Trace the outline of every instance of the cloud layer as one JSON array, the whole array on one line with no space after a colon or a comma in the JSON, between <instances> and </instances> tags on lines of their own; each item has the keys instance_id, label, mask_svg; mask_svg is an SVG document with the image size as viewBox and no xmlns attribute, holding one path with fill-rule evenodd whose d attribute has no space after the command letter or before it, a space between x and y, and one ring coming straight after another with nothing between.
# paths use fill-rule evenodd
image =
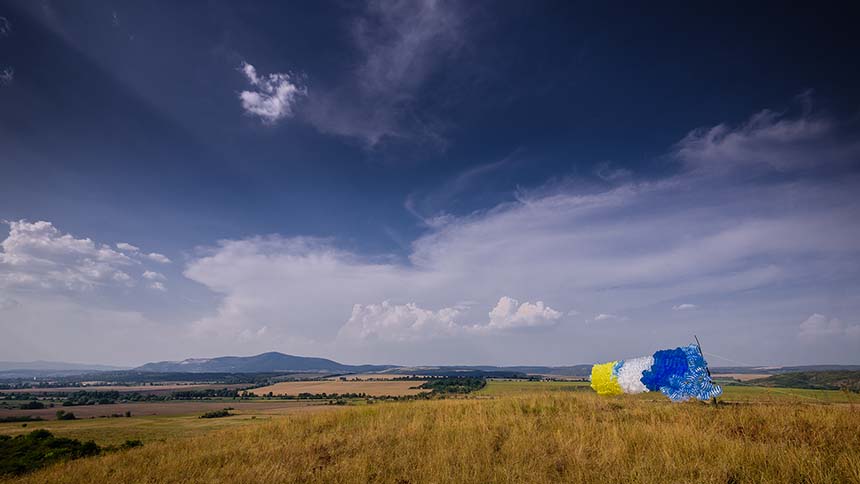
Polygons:
<instances>
[{"instance_id":1,"label":"cloud layer","mask_svg":"<svg viewBox=\"0 0 860 484\"><path fill-rule=\"evenodd\" d=\"M636 176L604 177L594 184L580 179L517 192L515 200L463 216L443 215L411 243L405 258L390 254L364 254L342 248L334 239L272 236L224 240L194 251L184 269L184 276L216 296L214 305L201 304L203 316L189 316L168 329L135 311L97 306L87 311L64 294L138 285L154 298L167 288L161 273L143 264L168 263L168 257L121 242L113 247L61 232L49 222L12 222L0 256L0 287L4 317L36 322L50 307L83 321L126 321L124 338L146 331L201 354L250 353L274 349L353 361L416 364L470 362L568 364L647 353L655 348L688 342L697 334L710 351L757 364L780 362L845 361L856 359L855 316L860 309L860 271L858 177L851 169L852 140L841 139L838 121L805 113L798 117L760 115L740 127L695 130L671 150L670 155L682 163L676 175L641 181ZM767 152L789 152L798 138L822 149L820 158L777 162ZM34 293L51 304L32 306Z\"/></svg>"},{"instance_id":2,"label":"cloud layer","mask_svg":"<svg viewBox=\"0 0 860 484\"><path fill-rule=\"evenodd\" d=\"M759 146L778 151L790 149L776 145L784 129L794 133L783 140L790 145L797 138L828 145L827 153L850 153L850 144L838 147L834 121L758 116L738 129L720 128L720 134L701 144L696 130L672 154L690 165L676 175L659 180L638 181L628 176L598 185L563 184L519 194L518 200L462 217L448 216L414 241L405 263L340 250L332 240L272 237L225 241L191 262L184 274L224 296L216 314L196 322L198 328L226 338L266 326L269 342L288 337L320 342L338 339L339 351L347 347L363 358L360 341L411 341L455 335L480 340L479 334L493 334L499 353L542 340L538 332L522 338L488 330L549 327L568 338L597 339L602 331L621 331L631 337L617 343L633 354L670 341L685 342L695 333L713 345L730 344L732 326L741 325L758 299L769 301L768 319L746 331L750 337L772 338L796 324L797 311L825 302L826 287L839 284L856 289L860 208L855 195L857 177L794 177L811 165L797 161L781 164L741 154L735 159L764 160L763 168L784 174L780 179L725 182L727 175L745 173L750 165L732 162L713 170L708 164L721 163L714 153L756 152ZM845 158L817 158L816 169L843 169ZM573 342L571 349L584 358L600 351L599 345ZM587 325L571 308L613 325ZM688 304L690 298L705 302L721 316ZM486 324L479 308L494 307ZM512 294L539 304L498 297ZM465 308L457 304L465 299L476 303ZM672 323L686 317L686 326Z\"/></svg>"}]
</instances>

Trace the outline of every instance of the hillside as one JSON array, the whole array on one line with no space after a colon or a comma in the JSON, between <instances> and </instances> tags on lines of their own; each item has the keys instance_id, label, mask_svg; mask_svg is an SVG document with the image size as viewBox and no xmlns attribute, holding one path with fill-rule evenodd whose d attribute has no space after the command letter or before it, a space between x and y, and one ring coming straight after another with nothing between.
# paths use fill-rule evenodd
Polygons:
<instances>
[{"instance_id":1,"label":"hillside","mask_svg":"<svg viewBox=\"0 0 860 484\"><path fill-rule=\"evenodd\" d=\"M248 483L256 482L309 483L534 483L545 482L714 483L856 482L860 452L857 411L846 406L800 405L787 410L784 404L733 405L717 408L702 404L676 405L669 402L603 398L587 391L474 400L437 400L366 405L322 413L286 416L267 421L256 419L243 426L187 438L175 438L148 443L139 448L57 465L10 482L24 483L139 482Z\"/></svg>"},{"instance_id":2,"label":"hillside","mask_svg":"<svg viewBox=\"0 0 860 484\"><path fill-rule=\"evenodd\" d=\"M803 372L782 373L759 379L750 380L746 383L769 387L800 388L834 390L845 389L856 392L860 392L860 371L807 371Z\"/></svg>"}]
</instances>

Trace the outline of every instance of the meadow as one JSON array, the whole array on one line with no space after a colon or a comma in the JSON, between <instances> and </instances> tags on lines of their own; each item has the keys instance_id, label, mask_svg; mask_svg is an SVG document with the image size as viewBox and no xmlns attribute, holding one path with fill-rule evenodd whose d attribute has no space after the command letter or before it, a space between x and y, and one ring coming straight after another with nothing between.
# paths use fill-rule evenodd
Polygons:
<instances>
[{"instance_id":1,"label":"meadow","mask_svg":"<svg viewBox=\"0 0 860 484\"><path fill-rule=\"evenodd\" d=\"M465 398L388 402L348 407L326 406L332 411L283 414L254 419L240 415L210 422L168 416L163 439L151 435L143 447L59 464L9 482L190 482L418 483L541 482L722 483L761 482L860 483L860 404L838 400L842 392L832 392L828 398L811 400L807 394L777 393L741 386L727 388L725 402L717 405L694 402L674 404L654 395L641 398L597 396L578 382L518 382L492 381L483 390ZM76 425L90 421L44 423L55 426L56 433L74 435ZM101 419L106 424L121 425L137 420L131 419Z\"/></svg>"}]
</instances>

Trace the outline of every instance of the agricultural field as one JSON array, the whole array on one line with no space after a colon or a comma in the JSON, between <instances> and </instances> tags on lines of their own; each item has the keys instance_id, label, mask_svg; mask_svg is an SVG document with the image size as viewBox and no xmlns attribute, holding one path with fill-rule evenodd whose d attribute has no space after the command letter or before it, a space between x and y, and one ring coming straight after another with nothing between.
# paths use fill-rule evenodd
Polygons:
<instances>
[{"instance_id":1,"label":"agricultural field","mask_svg":"<svg viewBox=\"0 0 860 484\"><path fill-rule=\"evenodd\" d=\"M405 396L416 395L427 391L427 390L416 388L425 382L421 380L391 380L367 381L317 380L319 381L291 381L281 382L259 388L251 389L247 392L260 396L271 394L278 396L283 395L296 396L303 393L308 394L364 394L370 396Z\"/></svg>"},{"instance_id":2,"label":"agricultural field","mask_svg":"<svg viewBox=\"0 0 860 484\"><path fill-rule=\"evenodd\" d=\"M250 385L244 384L191 384L172 383L168 384L146 385L91 385L60 387L41 387L10 389L6 389L0 390L0 395L5 394L19 394L23 393L36 394L73 393L83 391L100 391L105 392L112 391L125 393L130 392L145 394L160 394L178 391L231 389L245 388Z\"/></svg>"},{"instance_id":3,"label":"agricultural field","mask_svg":"<svg viewBox=\"0 0 860 484\"><path fill-rule=\"evenodd\" d=\"M58 409L74 413L77 418L88 418L109 417L113 415L123 415L128 411L133 416L159 416L185 415L221 409L228 406L237 409L259 411L270 411L305 406L314 403L305 401L281 401L277 400L249 401L226 399L208 399L204 400L149 402L136 402L112 404L74 406L67 407L59 406L30 410L18 409L0 409L0 418L10 416L26 416L37 417L48 420L54 418Z\"/></svg>"},{"instance_id":4,"label":"agricultural field","mask_svg":"<svg viewBox=\"0 0 860 484\"><path fill-rule=\"evenodd\" d=\"M424 482L447 483L527 482L728 483L783 483L787 482L838 483L860 482L860 405L819 402L754 400L770 394L743 389L750 404L717 405L695 402L675 404L663 399L601 397L591 392L553 382L492 382L475 398L406 401L333 408L330 412L291 413L267 419L238 420L244 416L230 417L195 429L146 442L142 447L58 464L11 481L16 483L141 482L305 482L309 483ZM168 416L180 428L186 423Z\"/></svg>"},{"instance_id":5,"label":"agricultural field","mask_svg":"<svg viewBox=\"0 0 860 484\"><path fill-rule=\"evenodd\" d=\"M199 402L182 402L133 404L132 417L100 418L86 418L86 411L111 406L107 405L65 408L75 413L78 419L62 421L50 420L21 423L0 423L0 435L19 435L38 429L46 429L59 436L83 440L92 440L101 445L116 445L128 440L141 440L145 443L162 440L195 436L225 428L259 423L285 415L332 411L340 407L327 405L322 401L297 401L221 402L203 401ZM205 412L228 408L235 416L213 419L202 419L198 417Z\"/></svg>"}]
</instances>

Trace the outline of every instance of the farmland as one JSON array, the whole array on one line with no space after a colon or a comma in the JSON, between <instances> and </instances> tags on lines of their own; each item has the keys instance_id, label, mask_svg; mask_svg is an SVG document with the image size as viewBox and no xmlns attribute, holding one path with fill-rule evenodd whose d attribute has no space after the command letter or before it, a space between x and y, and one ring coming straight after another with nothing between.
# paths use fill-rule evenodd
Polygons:
<instances>
[{"instance_id":1,"label":"farmland","mask_svg":"<svg viewBox=\"0 0 860 484\"><path fill-rule=\"evenodd\" d=\"M479 482L630 482L638 483L693 482L709 483L748 482L778 483L787 482L838 483L860 481L860 414L858 405L838 400L810 400L808 394L788 392L773 400L766 389L728 388L726 399L737 399L737 404L715 405L696 402L674 404L656 396L602 398L579 385L565 382L520 382L492 381L474 397L396 402L344 407L330 406L328 413L312 410L253 419L245 415L205 421L184 417L151 417L101 420L117 427L100 431L119 432L127 423L164 420L162 441L152 434L143 447L59 464L11 482L259 482L263 477L270 482ZM58 434L77 435L93 420L48 423Z\"/></svg>"},{"instance_id":2,"label":"farmland","mask_svg":"<svg viewBox=\"0 0 860 484\"><path fill-rule=\"evenodd\" d=\"M197 401L179 401L130 403L80 406L70 407L51 407L42 409L26 410L0 410L0 417L7 416L25 416L38 417L46 420L54 418L57 409L73 412L78 418L88 418L109 417L113 415L124 415L127 411L133 416L163 416L186 415L219 409L229 406L240 410L267 411L273 411L311 405L315 402L285 401L272 400L258 401L237 401L226 399L209 399Z\"/></svg>"},{"instance_id":3,"label":"farmland","mask_svg":"<svg viewBox=\"0 0 860 484\"><path fill-rule=\"evenodd\" d=\"M302 394L325 394L329 395L360 394L371 396L407 396L420 394L427 391L416 387L425 382L420 380L382 380L378 381L362 380L357 381L329 380L320 380L318 381L288 381L249 390L249 392L259 396L271 394L276 395L287 395L296 396Z\"/></svg>"},{"instance_id":4,"label":"farmland","mask_svg":"<svg viewBox=\"0 0 860 484\"><path fill-rule=\"evenodd\" d=\"M259 402L261 403L237 404L197 405L193 403L183 403L182 413L174 413L146 416L135 414L130 418L84 418L68 421L57 420L29 422L25 428L19 423L0 423L0 435L18 435L37 429L46 429L59 436L85 440L93 440L100 445L116 445L128 440L141 440L145 443L203 435L215 430L259 424L268 420L286 415L333 411L341 407L320 404L320 402ZM221 409L229 406L234 407L235 416L217 419L201 419L197 417L209 409Z\"/></svg>"},{"instance_id":5,"label":"farmland","mask_svg":"<svg viewBox=\"0 0 860 484\"><path fill-rule=\"evenodd\" d=\"M36 394L72 393L82 391L103 391L130 392L146 394L160 394L178 391L219 389L227 388L232 389L242 388L249 386L245 384L185 384L171 383L169 384L147 385L88 385L61 387L41 387L10 389L0 390L1 394L19 394L23 393Z\"/></svg>"}]
</instances>

